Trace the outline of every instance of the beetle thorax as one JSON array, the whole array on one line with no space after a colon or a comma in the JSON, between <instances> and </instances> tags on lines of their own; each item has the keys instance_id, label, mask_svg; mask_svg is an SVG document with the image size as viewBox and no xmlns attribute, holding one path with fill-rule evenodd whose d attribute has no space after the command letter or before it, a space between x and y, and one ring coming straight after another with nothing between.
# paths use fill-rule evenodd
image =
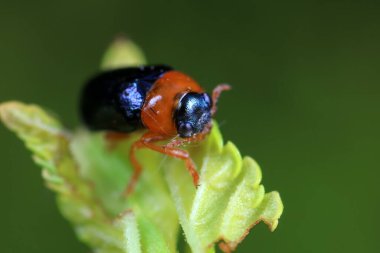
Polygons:
<instances>
[{"instance_id":1,"label":"beetle thorax","mask_svg":"<svg viewBox=\"0 0 380 253\"><path fill-rule=\"evenodd\" d=\"M153 132L158 133L164 136L175 136L178 134L175 116L177 112L177 108L180 101L184 96L186 94L190 92L201 93L203 92L202 88L192 79L188 76L178 71L171 71L167 72L155 82L152 88L148 93L141 112L141 118L144 125L149 130Z\"/></svg>"}]
</instances>

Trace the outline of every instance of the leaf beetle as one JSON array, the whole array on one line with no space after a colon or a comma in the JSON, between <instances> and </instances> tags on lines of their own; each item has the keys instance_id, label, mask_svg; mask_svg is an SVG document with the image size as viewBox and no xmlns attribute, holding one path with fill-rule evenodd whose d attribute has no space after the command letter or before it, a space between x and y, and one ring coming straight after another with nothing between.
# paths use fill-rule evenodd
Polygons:
<instances>
[{"instance_id":1,"label":"leaf beetle","mask_svg":"<svg viewBox=\"0 0 380 253\"><path fill-rule=\"evenodd\" d=\"M193 179L194 184L198 186L199 176L195 166L188 152L180 148L184 143L200 141L208 134L211 128L211 119L216 111L216 104L221 92L230 89L230 85L224 84L217 85L210 96L201 86L189 76L166 65L151 65L147 66L122 68L103 72L90 79L83 88L80 100L80 111L83 122L90 130L99 131L107 131L107 136L120 136L142 128L147 130L140 139L132 144L129 155L134 171L125 191L125 195L133 192L136 183L141 173L142 168L135 155L136 150L146 148L174 157L184 160L187 168ZM157 141L170 140L166 145L157 145Z\"/></svg>"}]
</instances>

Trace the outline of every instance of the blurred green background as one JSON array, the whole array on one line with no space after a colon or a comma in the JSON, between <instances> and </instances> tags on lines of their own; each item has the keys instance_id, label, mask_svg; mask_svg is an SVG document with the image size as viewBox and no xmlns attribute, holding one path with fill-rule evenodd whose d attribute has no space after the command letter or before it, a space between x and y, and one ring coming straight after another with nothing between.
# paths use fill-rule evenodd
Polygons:
<instances>
[{"instance_id":1,"label":"blurred green background","mask_svg":"<svg viewBox=\"0 0 380 253\"><path fill-rule=\"evenodd\" d=\"M15 100L37 103L56 113L69 128L78 127L77 103L78 93L84 81L98 69L101 55L116 34L125 33L142 46L151 63L167 63L191 75L210 91L219 82L229 82L234 90L223 95L217 117L225 139L234 141L243 154L253 156L262 165L266 190L279 190L286 206L277 231L271 234L263 224L258 225L238 248L239 252L377 252L379 245L379 161L380 117L380 1L341 1L337 0L313 1L169 1L24 1L0 1L0 101ZM53 194L43 187L40 171L31 161L30 156L21 143L4 127L0 125L0 190L1 194L0 223L0 252L56 252L90 252L87 248L77 241L70 226L58 213Z\"/></svg>"}]
</instances>

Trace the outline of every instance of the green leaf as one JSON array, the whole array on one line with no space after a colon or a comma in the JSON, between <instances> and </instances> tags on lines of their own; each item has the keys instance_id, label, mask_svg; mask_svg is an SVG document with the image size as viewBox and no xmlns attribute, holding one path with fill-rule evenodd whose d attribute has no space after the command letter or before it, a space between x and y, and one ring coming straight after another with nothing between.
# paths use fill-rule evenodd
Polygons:
<instances>
[{"instance_id":1,"label":"green leaf","mask_svg":"<svg viewBox=\"0 0 380 253\"><path fill-rule=\"evenodd\" d=\"M141 252L175 252L176 239L178 231L178 222L174 207L163 180L155 166L162 158L153 152L139 154L141 159L146 156L151 159L144 159L142 163L146 170L134 195L127 199L122 196L122 191L128 179L131 169L125 152L133 138L127 141L118 151L110 152L107 148L101 135L93 135L83 131L73 136L65 131L61 126L61 124L37 106L24 104L17 102L9 102L0 105L0 116L3 122L21 138L32 152L34 160L43 168L43 175L49 188L57 192L58 204L62 213L74 226L79 238L98 252L130 252L125 250L136 245L141 245ZM133 211L133 217L137 217L137 223L136 228L127 228L128 224L133 224L130 218L120 223L119 214L129 209ZM132 236L127 231L139 231L140 237ZM141 242L134 242L136 238L141 238ZM126 247L126 240L131 246Z\"/></svg>"},{"instance_id":2,"label":"green leaf","mask_svg":"<svg viewBox=\"0 0 380 253\"><path fill-rule=\"evenodd\" d=\"M138 154L138 158L145 170L133 195L128 198L123 197L123 192L131 174L132 168L128 158L129 148L132 142L138 138L142 133L132 134L129 138L111 151L108 147L102 134L91 134L83 130L76 134L72 142L71 146L75 159L80 166L80 175L95 186L93 190L98 199L99 203L111 217L115 217L126 210L132 210L137 217L138 223L142 227L149 223L152 231L146 230L140 232L142 238L150 237L153 230L160 234L160 239L155 242L163 244L161 240L165 240L167 247L171 250L166 252L175 252L175 248L178 229L178 222L176 212L163 178L162 174L157 170L157 166L162 160L162 156L154 152L148 150L144 150ZM158 252L156 251L143 251L146 252Z\"/></svg>"},{"instance_id":3,"label":"green leaf","mask_svg":"<svg viewBox=\"0 0 380 253\"><path fill-rule=\"evenodd\" d=\"M186 147L201 173L200 186L196 189L182 161L162 155L150 150L139 150L137 156L144 170L134 193L127 198L123 197L123 191L132 173L132 168L128 156L131 144L141 136L142 132L137 132L130 135L113 148L106 142L103 133L91 133L83 129L72 133L64 129L61 123L38 106L25 104L18 102L8 102L0 105L0 118L8 128L15 132L33 154L33 159L42 169L42 174L48 187L57 193L58 206L63 216L71 222L79 239L92 248L94 252L107 253L138 253L177 252L176 247L180 224L190 248L195 253L214 252L214 245L219 241L222 249L226 251L233 250L253 226L263 220L273 232L284 209L278 192L265 193L264 188L260 183L262 175L259 166L251 157L242 158L237 148L229 141L225 146L216 121L210 134L204 141L192 144ZM132 42L118 40L108 50L102 64L103 69L143 64L145 61L140 50Z\"/></svg>"},{"instance_id":4,"label":"green leaf","mask_svg":"<svg viewBox=\"0 0 380 253\"><path fill-rule=\"evenodd\" d=\"M201 180L200 185L196 191L191 183L191 179L183 165L180 161L172 159L166 165L165 173L179 216L180 222L188 242L194 252L204 252L216 242L223 240L225 248L235 249L237 245L244 237L252 226L263 220L273 231L276 227L283 208L278 192L264 193L264 187L260 185L261 177L261 170L255 161L249 157L242 159L236 147L230 142L223 146L223 141L217 125L215 123L209 138L198 146L189 148L191 155L195 160L197 167L201 169Z\"/></svg>"}]
</instances>

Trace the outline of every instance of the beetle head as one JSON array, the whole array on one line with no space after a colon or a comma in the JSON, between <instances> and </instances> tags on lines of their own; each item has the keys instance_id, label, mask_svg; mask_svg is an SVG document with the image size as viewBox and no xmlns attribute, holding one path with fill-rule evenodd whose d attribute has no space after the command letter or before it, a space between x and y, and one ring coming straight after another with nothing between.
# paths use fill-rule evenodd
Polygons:
<instances>
[{"instance_id":1,"label":"beetle head","mask_svg":"<svg viewBox=\"0 0 380 253\"><path fill-rule=\"evenodd\" d=\"M184 95L179 101L174 117L175 122L177 130L179 136L183 138L187 138L191 137L196 134L200 133L210 124L211 118L211 114L212 102L211 97L207 93L203 93L189 92Z\"/></svg>"}]
</instances>

